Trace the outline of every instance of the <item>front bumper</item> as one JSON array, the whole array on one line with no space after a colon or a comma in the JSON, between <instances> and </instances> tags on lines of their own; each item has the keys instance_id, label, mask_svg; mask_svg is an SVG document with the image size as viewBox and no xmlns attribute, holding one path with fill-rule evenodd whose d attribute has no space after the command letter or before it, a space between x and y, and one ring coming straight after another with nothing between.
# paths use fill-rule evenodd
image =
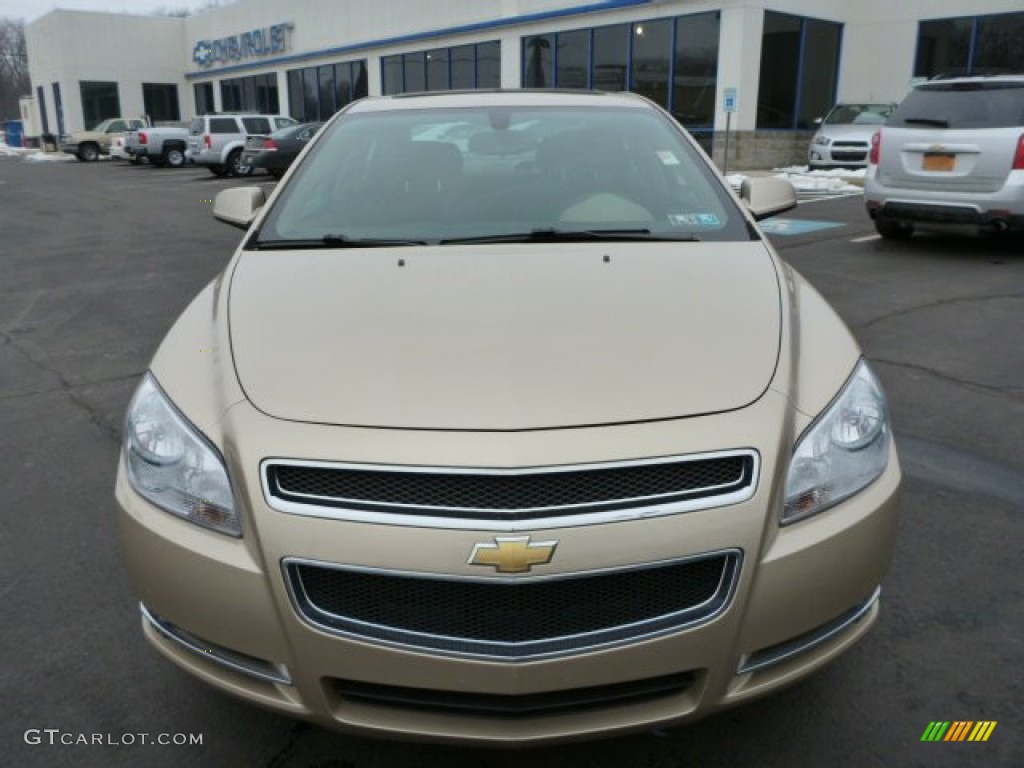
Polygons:
<instances>
[{"instance_id":1,"label":"front bumper","mask_svg":"<svg viewBox=\"0 0 1024 768\"><path fill-rule=\"evenodd\" d=\"M812 167L836 167L859 168L867 166L869 148L868 144L852 144L847 146L839 145L821 145L811 144L808 153L808 164Z\"/></svg>"},{"instance_id":2,"label":"front bumper","mask_svg":"<svg viewBox=\"0 0 1024 768\"><path fill-rule=\"evenodd\" d=\"M238 489L240 503L250 510L242 540L207 532L157 509L136 495L119 472L117 495L126 560L143 605L145 635L162 654L211 684L254 702L328 726L390 738L518 744L583 738L680 724L782 687L828 662L863 636L879 614L876 590L887 569L895 533L900 473L895 457L882 477L856 496L822 514L784 528L776 524L779 468L763 442L760 480L754 496L737 504L653 518L560 528L526 525L519 532L559 541L557 572L565 574L659 562L726 550L742 553L742 562L726 606L705 623L606 647L513 661L428 651L348 636L314 626L299 615L285 576L285 562L293 558L371 568L460 577L481 575L465 559L476 543L493 539L494 530L413 527L298 516L269 509L257 478L250 478ZM663 443L681 444L688 453L687 432L677 424L619 428L618 451L644 437L652 455L664 455ZM558 454L564 435L477 437L478 458L503 441ZM255 445L229 459L235 466L257 466L269 450ZM740 427L741 418L729 415L714 418ZM296 456L296 446L278 448Z\"/></svg>"}]
</instances>

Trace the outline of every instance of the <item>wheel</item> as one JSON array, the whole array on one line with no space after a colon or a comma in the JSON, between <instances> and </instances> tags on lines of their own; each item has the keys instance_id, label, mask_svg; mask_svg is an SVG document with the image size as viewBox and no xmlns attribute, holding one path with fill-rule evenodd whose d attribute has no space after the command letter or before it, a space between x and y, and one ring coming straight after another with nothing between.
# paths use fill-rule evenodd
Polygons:
<instances>
[{"instance_id":1,"label":"wheel","mask_svg":"<svg viewBox=\"0 0 1024 768\"><path fill-rule=\"evenodd\" d=\"M886 239L895 240L901 240L909 238L913 233L913 225L893 219L876 218L874 221L876 229L879 235Z\"/></svg>"},{"instance_id":2,"label":"wheel","mask_svg":"<svg viewBox=\"0 0 1024 768\"><path fill-rule=\"evenodd\" d=\"M186 161L184 150L176 146L172 146L164 150L162 157L163 162L172 168L180 168L184 166Z\"/></svg>"},{"instance_id":3,"label":"wheel","mask_svg":"<svg viewBox=\"0 0 1024 768\"><path fill-rule=\"evenodd\" d=\"M85 162L92 162L98 160L99 156L99 150L97 145L91 143L87 143L80 146L78 152L78 159Z\"/></svg>"},{"instance_id":4,"label":"wheel","mask_svg":"<svg viewBox=\"0 0 1024 768\"><path fill-rule=\"evenodd\" d=\"M282 169L268 169L268 172L274 179L279 180L282 178L286 171Z\"/></svg>"},{"instance_id":5,"label":"wheel","mask_svg":"<svg viewBox=\"0 0 1024 768\"><path fill-rule=\"evenodd\" d=\"M208 170L214 175L220 177L224 177L228 172L228 168L224 165L212 165L208 166Z\"/></svg>"},{"instance_id":6,"label":"wheel","mask_svg":"<svg viewBox=\"0 0 1024 768\"><path fill-rule=\"evenodd\" d=\"M254 167L242 161L242 153L241 149L236 149L228 156L227 166L231 175L239 177L248 176L253 173Z\"/></svg>"}]
</instances>

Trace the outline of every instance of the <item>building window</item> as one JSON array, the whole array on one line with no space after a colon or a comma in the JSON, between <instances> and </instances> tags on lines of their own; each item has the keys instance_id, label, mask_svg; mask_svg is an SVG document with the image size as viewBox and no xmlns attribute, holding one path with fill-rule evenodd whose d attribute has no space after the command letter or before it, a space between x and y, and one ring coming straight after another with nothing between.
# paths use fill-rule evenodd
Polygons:
<instances>
[{"instance_id":1,"label":"building window","mask_svg":"<svg viewBox=\"0 0 1024 768\"><path fill-rule=\"evenodd\" d=\"M713 129L715 115L720 29L720 14L715 12L676 18L671 100L669 109L679 122L692 129Z\"/></svg>"},{"instance_id":2,"label":"building window","mask_svg":"<svg viewBox=\"0 0 1024 768\"><path fill-rule=\"evenodd\" d=\"M143 83L143 92L144 108L151 121L177 121L181 120L180 113L177 84L165 84Z\"/></svg>"},{"instance_id":3,"label":"building window","mask_svg":"<svg viewBox=\"0 0 1024 768\"><path fill-rule=\"evenodd\" d=\"M42 133L47 134L49 133L49 124L46 105L45 92L43 86L37 86L37 93L39 112L41 118L42 128Z\"/></svg>"},{"instance_id":4,"label":"building window","mask_svg":"<svg viewBox=\"0 0 1024 768\"><path fill-rule=\"evenodd\" d=\"M1024 68L1024 47L1020 44L1024 36L1024 12L993 15L930 20L919 22L914 77L931 78L937 76L977 75L1022 72Z\"/></svg>"},{"instance_id":5,"label":"building window","mask_svg":"<svg viewBox=\"0 0 1024 768\"><path fill-rule=\"evenodd\" d=\"M301 122L326 121L337 111L353 101L367 96L366 60L359 60L292 70L287 72L289 114Z\"/></svg>"},{"instance_id":6,"label":"building window","mask_svg":"<svg viewBox=\"0 0 1024 768\"><path fill-rule=\"evenodd\" d=\"M120 116L120 106L117 82L80 81L80 89L84 123L87 129L91 129L104 119Z\"/></svg>"},{"instance_id":7,"label":"building window","mask_svg":"<svg viewBox=\"0 0 1024 768\"><path fill-rule=\"evenodd\" d=\"M579 30L557 34L556 50L555 81L562 88L576 88L585 89L590 87L591 37L591 30Z\"/></svg>"},{"instance_id":8,"label":"building window","mask_svg":"<svg viewBox=\"0 0 1024 768\"><path fill-rule=\"evenodd\" d=\"M495 41L381 57L382 90L385 95L426 91L442 91L454 89L500 88L500 42Z\"/></svg>"},{"instance_id":9,"label":"building window","mask_svg":"<svg viewBox=\"0 0 1024 768\"><path fill-rule=\"evenodd\" d=\"M54 100L55 113L58 129L58 135L65 135L65 127L61 89L59 82L52 82L52 88Z\"/></svg>"},{"instance_id":10,"label":"building window","mask_svg":"<svg viewBox=\"0 0 1024 768\"><path fill-rule=\"evenodd\" d=\"M590 88L612 91L630 90L643 95L670 111L680 123L693 130L711 129L714 121L720 29L720 13L707 13L648 20L631 24L582 29L523 38L523 86L534 88Z\"/></svg>"},{"instance_id":11,"label":"building window","mask_svg":"<svg viewBox=\"0 0 1024 768\"><path fill-rule=\"evenodd\" d=\"M257 112L263 114L276 114L280 112L276 73L246 77L223 79L220 84L221 90L221 102L223 111L234 111Z\"/></svg>"},{"instance_id":12,"label":"building window","mask_svg":"<svg viewBox=\"0 0 1024 768\"><path fill-rule=\"evenodd\" d=\"M842 31L842 24L766 11L763 32L759 84L757 129L811 129L815 118L823 116L833 104L835 99Z\"/></svg>"},{"instance_id":13,"label":"building window","mask_svg":"<svg viewBox=\"0 0 1024 768\"><path fill-rule=\"evenodd\" d=\"M199 83L194 85L194 92L196 115L203 115L215 112L213 84L208 82L206 83Z\"/></svg>"}]
</instances>

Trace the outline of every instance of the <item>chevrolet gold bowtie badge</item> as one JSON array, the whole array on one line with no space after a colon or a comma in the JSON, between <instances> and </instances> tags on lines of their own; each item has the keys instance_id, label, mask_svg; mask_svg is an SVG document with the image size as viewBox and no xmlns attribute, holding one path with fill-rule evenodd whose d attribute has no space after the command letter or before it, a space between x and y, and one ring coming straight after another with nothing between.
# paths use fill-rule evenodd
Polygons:
<instances>
[{"instance_id":1,"label":"chevrolet gold bowtie badge","mask_svg":"<svg viewBox=\"0 0 1024 768\"><path fill-rule=\"evenodd\" d=\"M530 571L534 565L546 564L550 562L557 546L558 541L550 541L531 543L530 536L512 536L508 537L495 537L494 543L484 542L475 544L467 564L494 567L498 573L524 573Z\"/></svg>"}]
</instances>

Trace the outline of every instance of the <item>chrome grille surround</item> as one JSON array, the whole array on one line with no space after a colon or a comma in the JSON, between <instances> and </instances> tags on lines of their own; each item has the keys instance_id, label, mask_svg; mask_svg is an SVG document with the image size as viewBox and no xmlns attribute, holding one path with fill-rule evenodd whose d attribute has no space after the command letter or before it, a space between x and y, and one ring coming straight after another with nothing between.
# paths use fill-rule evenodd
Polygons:
<instances>
[{"instance_id":1,"label":"chrome grille surround","mask_svg":"<svg viewBox=\"0 0 1024 768\"><path fill-rule=\"evenodd\" d=\"M266 504L276 511L305 516L381 524L439 528L465 528L468 520L476 530L523 530L524 522L563 527L661 516L741 503L754 496L759 476L759 454L751 449L735 450L614 462L517 468L453 467L365 464L272 458L261 462L260 478ZM295 472L318 476L305 484L308 490L337 484L337 478L356 478L361 486L387 487L389 481L402 488L397 499L318 493L293 490L281 485L280 475ZM687 486L686 477L712 477L705 485ZM608 485L634 489L628 493L600 493ZM648 477L656 477L658 488L638 492ZM519 494L531 500L521 507L499 499L515 499ZM421 503L416 499L417 488L433 485ZM481 504L477 499L498 496L499 502ZM559 498L551 503L538 503L548 493ZM437 498L454 499L455 503L430 503ZM679 485L672 489L673 473L679 477ZM457 503L463 496L475 503Z\"/></svg>"},{"instance_id":2,"label":"chrome grille surround","mask_svg":"<svg viewBox=\"0 0 1024 768\"><path fill-rule=\"evenodd\" d=\"M460 576L367 568L292 558L282 560L283 576L295 611L304 621L322 631L383 645L429 652L437 655L492 659L515 662L568 655L653 638L709 622L725 611L731 603L741 570L742 552L736 548L672 560L583 572L513 578ZM322 588L312 597L303 578L309 572L319 572L337 580L330 588L340 592L360 616L340 615L317 603L331 601ZM610 582L631 593L630 601L616 601L607 594ZM367 620L372 612L389 613L394 606L394 622ZM529 638L521 634L546 621L555 627L549 632L534 631ZM685 594L683 582L689 577L704 583ZM518 607L521 624L508 623L508 613ZM451 615L437 615L431 606L447 606ZM391 601L399 593L408 605L401 609ZM353 586L350 578L378 583ZM638 604L651 611L647 616L636 613ZM573 612L577 616L566 621L560 614ZM476 612L466 607L467 600L475 601ZM672 578L680 581L678 590L671 589ZM434 632L423 624L424 620L438 627ZM462 635L455 634L460 627L471 629ZM670 604L676 594L680 600Z\"/></svg>"}]
</instances>

